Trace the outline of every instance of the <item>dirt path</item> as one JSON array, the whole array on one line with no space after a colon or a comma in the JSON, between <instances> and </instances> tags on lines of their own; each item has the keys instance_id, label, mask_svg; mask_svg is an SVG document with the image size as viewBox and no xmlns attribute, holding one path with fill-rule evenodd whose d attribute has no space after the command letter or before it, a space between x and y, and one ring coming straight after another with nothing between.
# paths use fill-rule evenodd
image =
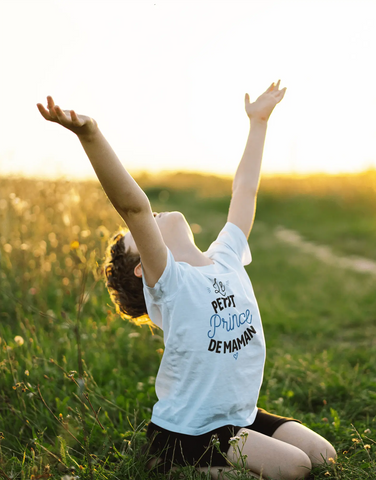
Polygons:
<instances>
[{"instance_id":1,"label":"dirt path","mask_svg":"<svg viewBox=\"0 0 376 480\"><path fill-rule=\"evenodd\" d=\"M303 252L313 255L321 261L331 265L343 268L350 269L354 271L376 275L376 262L372 260L363 257L349 256L340 256L334 253L329 246L323 245L319 245L304 239L298 232L280 226L275 229L275 236L280 240L286 243L293 245Z\"/></svg>"}]
</instances>

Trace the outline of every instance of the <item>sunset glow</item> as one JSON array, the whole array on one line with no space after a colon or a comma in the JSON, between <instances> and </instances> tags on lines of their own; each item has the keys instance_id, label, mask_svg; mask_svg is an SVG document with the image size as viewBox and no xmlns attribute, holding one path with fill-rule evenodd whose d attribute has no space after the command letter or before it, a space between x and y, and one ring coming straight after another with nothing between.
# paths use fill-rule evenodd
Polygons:
<instances>
[{"instance_id":1,"label":"sunset glow","mask_svg":"<svg viewBox=\"0 0 376 480\"><path fill-rule=\"evenodd\" d=\"M233 173L243 151L249 125L243 106L245 91L254 99L272 82L281 78L281 87L288 87L285 98L272 115L268 130L263 166L263 173L354 172L376 167L376 94L373 84L375 65L376 30L374 26L376 3L366 0L301 1L297 0L229 1L131 0L127 1L41 0L3 0L0 7L1 62L5 76L0 94L2 104L0 155L0 176L11 173L56 177L67 175L78 178L93 176L91 167L74 135L44 121L37 111L36 104L51 94L62 108L73 108L78 112L93 116L127 168L133 171L189 170L226 174Z\"/></svg>"}]
</instances>

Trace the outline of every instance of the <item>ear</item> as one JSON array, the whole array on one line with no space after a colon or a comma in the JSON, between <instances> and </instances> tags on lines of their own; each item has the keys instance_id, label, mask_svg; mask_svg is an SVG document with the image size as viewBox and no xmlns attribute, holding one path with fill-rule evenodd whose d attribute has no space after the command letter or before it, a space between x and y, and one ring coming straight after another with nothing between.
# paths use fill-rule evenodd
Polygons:
<instances>
[{"instance_id":1,"label":"ear","mask_svg":"<svg viewBox=\"0 0 376 480\"><path fill-rule=\"evenodd\" d=\"M142 270L141 263L139 263L134 269L134 273L136 277L141 278L142 278Z\"/></svg>"}]
</instances>

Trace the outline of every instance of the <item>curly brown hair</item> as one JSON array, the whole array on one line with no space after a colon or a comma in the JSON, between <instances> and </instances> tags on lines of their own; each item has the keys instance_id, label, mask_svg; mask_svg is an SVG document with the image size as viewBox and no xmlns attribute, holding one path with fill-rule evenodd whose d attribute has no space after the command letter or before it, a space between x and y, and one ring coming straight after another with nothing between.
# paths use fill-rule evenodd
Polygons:
<instances>
[{"instance_id":1,"label":"curly brown hair","mask_svg":"<svg viewBox=\"0 0 376 480\"><path fill-rule=\"evenodd\" d=\"M150 319L147 317L147 311L143 291L142 279L137 277L134 273L134 269L140 261L140 256L131 251L130 248L126 249L123 240L126 232L122 231L114 236L112 241L107 248L104 270L106 278L106 285L117 311L120 315L129 319L138 324L150 323Z\"/></svg>"}]
</instances>

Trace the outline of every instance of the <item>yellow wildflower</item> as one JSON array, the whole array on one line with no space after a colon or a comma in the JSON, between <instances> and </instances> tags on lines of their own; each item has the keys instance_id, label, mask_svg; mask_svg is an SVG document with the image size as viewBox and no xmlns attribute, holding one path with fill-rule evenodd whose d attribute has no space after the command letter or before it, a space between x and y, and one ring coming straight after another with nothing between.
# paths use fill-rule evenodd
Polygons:
<instances>
[{"instance_id":1,"label":"yellow wildflower","mask_svg":"<svg viewBox=\"0 0 376 480\"><path fill-rule=\"evenodd\" d=\"M20 336L15 336L14 340L17 344L18 345L20 346L24 344L24 339Z\"/></svg>"}]
</instances>

